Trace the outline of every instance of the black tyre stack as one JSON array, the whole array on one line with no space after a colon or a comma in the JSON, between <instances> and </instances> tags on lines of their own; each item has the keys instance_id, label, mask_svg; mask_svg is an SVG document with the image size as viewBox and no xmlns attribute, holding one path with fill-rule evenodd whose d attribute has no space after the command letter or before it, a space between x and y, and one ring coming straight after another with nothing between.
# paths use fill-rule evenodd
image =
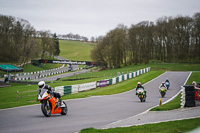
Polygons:
<instances>
[{"instance_id":1,"label":"black tyre stack","mask_svg":"<svg viewBox=\"0 0 200 133\"><path fill-rule=\"evenodd\" d=\"M186 85L184 86L185 88L185 107L194 107L195 105L195 90L193 85Z\"/></svg>"}]
</instances>

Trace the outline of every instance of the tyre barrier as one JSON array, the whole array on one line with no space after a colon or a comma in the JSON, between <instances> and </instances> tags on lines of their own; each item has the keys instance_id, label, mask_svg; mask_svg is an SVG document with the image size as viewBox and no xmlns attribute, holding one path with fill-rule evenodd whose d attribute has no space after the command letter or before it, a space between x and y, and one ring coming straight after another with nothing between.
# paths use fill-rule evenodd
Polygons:
<instances>
[{"instance_id":1,"label":"tyre barrier","mask_svg":"<svg viewBox=\"0 0 200 133\"><path fill-rule=\"evenodd\" d=\"M193 85L184 85L183 87L182 85L181 96L181 108L188 107L192 107L196 106L195 101L195 90Z\"/></svg>"},{"instance_id":2,"label":"tyre barrier","mask_svg":"<svg viewBox=\"0 0 200 133\"><path fill-rule=\"evenodd\" d=\"M111 85L127 80L138 76L142 74L146 73L150 71L150 67L142 69L141 69L137 71L122 75L120 75L120 76L109 79L105 79L100 81L98 81L87 83L75 85L65 86L61 86L55 87L55 91L61 94L62 95L66 95L74 93L78 93L84 91L95 89L99 87L104 87L110 85Z\"/></svg>"}]
</instances>

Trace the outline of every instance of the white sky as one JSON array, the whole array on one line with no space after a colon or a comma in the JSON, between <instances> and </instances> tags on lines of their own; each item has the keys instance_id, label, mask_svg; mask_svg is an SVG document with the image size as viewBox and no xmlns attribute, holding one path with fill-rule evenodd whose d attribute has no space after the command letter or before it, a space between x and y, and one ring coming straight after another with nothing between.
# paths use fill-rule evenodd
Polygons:
<instances>
[{"instance_id":1,"label":"white sky","mask_svg":"<svg viewBox=\"0 0 200 133\"><path fill-rule=\"evenodd\" d=\"M115 28L119 24L123 24L129 27L132 24L136 24L142 21L155 21L159 18L165 16L171 16L176 17L177 15L188 16L192 17L195 13L200 12L200 0L0 0L0 14L4 15L8 15L27 20L34 26L36 30L49 30L53 33L62 34L66 34L70 33L77 34L88 37L90 40L91 36L96 37L102 35L106 35L106 33Z\"/></svg>"}]
</instances>

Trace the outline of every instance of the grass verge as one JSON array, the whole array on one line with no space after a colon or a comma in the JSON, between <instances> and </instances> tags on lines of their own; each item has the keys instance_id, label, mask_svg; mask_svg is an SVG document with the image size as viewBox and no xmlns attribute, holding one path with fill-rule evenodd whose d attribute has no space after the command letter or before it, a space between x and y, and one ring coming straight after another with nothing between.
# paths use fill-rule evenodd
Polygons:
<instances>
[{"instance_id":1,"label":"grass verge","mask_svg":"<svg viewBox=\"0 0 200 133\"><path fill-rule=\"evenodd\" d=\"M181 99L180 101L181 97L181 94L179 94L175 99L167 103L160 106L158 106L154 108L153 108L149 111L164 111L176 109L180 108Z\"/></svg>"},{"instance_id":2,"label":"grass verge","mask_svg":"<svg viewBox=\"0 0 200 133\"><path fill-rule=\"evenodd\" d=\"M196 118L194 119L180 120L176 121L164 122L156 124L149 124L137 126L125 127L114 128L106 129L98 129L90 128L81 130L80 133L178 133L187 132L192 130L200 126L199 125L200 118Z\"/></svg>"}]
</instances>

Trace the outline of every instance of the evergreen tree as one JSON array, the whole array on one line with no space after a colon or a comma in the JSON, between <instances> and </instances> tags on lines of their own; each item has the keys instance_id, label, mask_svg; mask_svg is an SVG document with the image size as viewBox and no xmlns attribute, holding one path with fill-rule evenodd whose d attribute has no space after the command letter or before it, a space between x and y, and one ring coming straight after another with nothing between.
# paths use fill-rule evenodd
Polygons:
<instances>
[{"instance_id":1,"label":"evergreen tree","mask_svg":"<svg viewBox=\"0 0 200 133\"><path fill-rule=\"evenodd\" d=\"M58 56L60 53L59 45L59 41L55 32L53 36L54 42L54 46L55 50L54 55Z\"/></svg>"}]
</instances>

